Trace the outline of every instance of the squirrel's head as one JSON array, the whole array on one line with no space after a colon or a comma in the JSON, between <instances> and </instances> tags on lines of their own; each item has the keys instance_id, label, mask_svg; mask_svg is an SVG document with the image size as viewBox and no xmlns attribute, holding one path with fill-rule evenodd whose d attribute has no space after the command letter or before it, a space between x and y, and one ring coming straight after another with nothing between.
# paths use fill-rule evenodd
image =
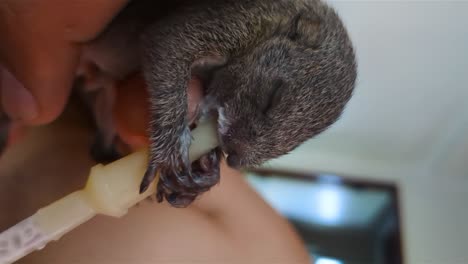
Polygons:
<instances>
[{"instance_id":1,"label":"squirrel's head","mask_svg":"<svg viewBox=\"0 0 468 264\"><path fill-rule=\"evenodd\" d=\"M353 92L357 73L354 51L345 29L337 18L331 19L328 15L324 21L315 16L311 17L300 14L280 26L273 34L244 54L228 59L226 64L214 71L207 88L208 94L216 100L218 109L219 133L222 147L228 156L227 161L231 167L248 167L258 165L270 159L278 157L291 151L305 141L325 130L339 118Z\"/></svg>"}]
</instances>

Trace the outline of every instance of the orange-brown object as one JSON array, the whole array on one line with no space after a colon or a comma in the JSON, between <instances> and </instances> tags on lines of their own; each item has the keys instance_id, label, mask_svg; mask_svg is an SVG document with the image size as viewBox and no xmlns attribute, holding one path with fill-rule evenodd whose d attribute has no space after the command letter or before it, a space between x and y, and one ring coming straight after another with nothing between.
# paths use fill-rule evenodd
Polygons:
<instances>
[{"instance_id":1,"label":"orange-brown object","mask_svg":"<svg viewBox=\"0 0 468 264\"><path fill-rule=\"evenodd\" d=\"M129 145L132 151L149 145L147 124L149 123L149 98L144 80L141 75L137 73L128 78L117 85L116 99L115 106L113 110L114 119L117 133L125 144ZM188 87L188 111L190 123L197 116L198 106L202 98L202 83L198 78L194 77L190 81Z\"/></svg>"},{"instance_id":2,"label":"orange-brown object","mask_svg":"<svg viewBox=\"0 0 468 264\"><path fill-rule=\"evenodd\" d=\"M149 106L148 95L144 81L140 74L134 74L134 75L119 83L117 87L116 100L113 112L113 116L115 123L117 133L122 141L134 150L148 145L147 125L149 120Z\"/></svg>"}]
</instances>

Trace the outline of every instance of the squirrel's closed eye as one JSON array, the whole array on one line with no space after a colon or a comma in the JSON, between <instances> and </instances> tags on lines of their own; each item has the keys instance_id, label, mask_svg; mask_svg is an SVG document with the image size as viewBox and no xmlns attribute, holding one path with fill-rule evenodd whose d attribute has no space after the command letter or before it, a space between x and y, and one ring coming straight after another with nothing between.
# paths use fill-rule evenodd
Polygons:
<instances>
[{"instance_id":1,"label":"squirrel's closed eye","mask_svg":"<svg viewBox=\"0 0 468 264\"><path fill-rule=\"evenodd\" d=\"M280 79L277 79L273 81L270 93L268 99L264 108L263 109L263 114L266 114L271 108L279 103L281 99L282 86L284 85L284 81Z\"/></svg>"}]
</instances>

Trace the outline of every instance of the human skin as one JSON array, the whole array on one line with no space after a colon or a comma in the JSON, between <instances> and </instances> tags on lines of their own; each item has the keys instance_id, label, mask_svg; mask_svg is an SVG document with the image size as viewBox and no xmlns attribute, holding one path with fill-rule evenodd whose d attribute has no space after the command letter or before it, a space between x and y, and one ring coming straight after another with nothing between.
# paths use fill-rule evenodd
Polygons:
<instances>
[{"instance_id":1,"label":"human skin","mask_svg":"<svg viewBox=\"0 0 468 264\"><path fill-rule=\"evenodd\" d=\"M0 2L0 34L2 38L0 42L0 96L3 109L15 122L15 126L25 126L46 124L54 120L61 114L70 94L72 83L80 54L81 44L94 38L101 32L128 0L101 0L97 1L79 0L70 0L65 4L59 0L5 0Z\"/></svg>"},{"instance_id":2,"label":"human skin","mask_svg":"<svg viewBox=\"0 0 468 264\"><path fill-rule=\"evenodd\" d=\"M226 166L223 160L221 167L221 182L187 208L181 209L171 207L166 203L145 201L133 208L122 218L98 216L69 233L55 243L51 243L44 249L27 256L17 263L165 263L280 263L311 263L303 243L289 223L272 209L248 184L241 173ZM38 209L71 192L83 187L89 168L93 164L88 155L88 145L92 136L90 128L86 126L78 109L71 109L57 121L48 126L32 129L23 140L8 150L0 161L0 211L9 214L2 213L0 219L0 231L32 214Z\"/></svg>"}]
</instances>

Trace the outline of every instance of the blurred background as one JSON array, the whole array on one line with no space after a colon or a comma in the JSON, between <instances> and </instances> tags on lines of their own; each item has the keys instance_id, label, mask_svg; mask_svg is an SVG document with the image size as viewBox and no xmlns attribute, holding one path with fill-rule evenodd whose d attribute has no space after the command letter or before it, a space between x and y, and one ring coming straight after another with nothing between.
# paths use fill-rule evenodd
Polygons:
<instances>
[{"instance_id":1,"label":"blurred background","mask_svg":"<svg viewBox=\"0 0 468 264\"><path fill-rule=\"evenodd\" d=\"M311 254L319 254L318 264L371 263L401 263L398 254L403 256L404 263L429 264L455 264L468 263L468 163L468 1L328 1L337 9L346 23L357 50L359 75L356 92L341 120L325 133L305 144L291 154L266 164L267 173L251 173L250 180L260 193L276 208L293 222L310 246ZM393 251L393 258L384 257Z\"/></svg>"},{"instance_id":2,"label":"blurred background","mask_svg":"<svg viewBox=\"0 0 468 264\"><path fill-rule=\"evenodd\" d=\"M366 263L383 264L394 264L403 263L401 237L398 194L397 188L392 184L350 180L335 175L321 174L305 174L266 170L258 170L250 173L248 177L249 181L254 187L272 206L289 220L300 234L305 242L310 253L318 264L362 264Z\"/></svg>"}]
</instances>

